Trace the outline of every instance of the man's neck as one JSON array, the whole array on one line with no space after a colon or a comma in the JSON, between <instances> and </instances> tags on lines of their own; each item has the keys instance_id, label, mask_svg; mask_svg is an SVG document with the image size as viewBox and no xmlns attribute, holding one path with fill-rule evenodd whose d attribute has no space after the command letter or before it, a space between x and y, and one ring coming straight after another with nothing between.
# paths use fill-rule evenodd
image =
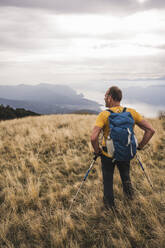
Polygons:
<instances>
[{"instance_id":1,"label":"man's neck","mask_svg":"<svg viewBox=\"0 0 165 248\"><path fill-rule=\"evenodd\" d=\"M109 107L109 108L114 107L120 107L120 103L115 103L110 106Z\"/></svg>"}]
</instances>

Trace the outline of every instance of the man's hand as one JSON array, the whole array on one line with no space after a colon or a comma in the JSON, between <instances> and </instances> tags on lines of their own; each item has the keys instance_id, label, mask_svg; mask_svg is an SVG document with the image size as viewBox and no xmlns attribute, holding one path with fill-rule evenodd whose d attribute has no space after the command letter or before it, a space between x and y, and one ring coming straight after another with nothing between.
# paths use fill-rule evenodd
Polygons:
<instances>
[{"instance_id":1,"label":"man's hand","mask_svg":"<svg viewBox=\"0 0 165 248\"><path fill-rule=\"evenodd\" d=\"M97 152L94 152L94 156L97 156L98 157L102 155L102 150L100 148L99 152L95 153Z\"/></svg>"},{"instance_id":2,"label":"man's hand","mask_svg":"<svg viewBox=\"0 0 165 248\"><path fill-rule=\"evenodd\" d=\"M95 153L94 151L94 158L92 158L96 161L98 157L100 157L102 154L102 152L101 149L99 153Z\"/></svg>"}]
</instances>

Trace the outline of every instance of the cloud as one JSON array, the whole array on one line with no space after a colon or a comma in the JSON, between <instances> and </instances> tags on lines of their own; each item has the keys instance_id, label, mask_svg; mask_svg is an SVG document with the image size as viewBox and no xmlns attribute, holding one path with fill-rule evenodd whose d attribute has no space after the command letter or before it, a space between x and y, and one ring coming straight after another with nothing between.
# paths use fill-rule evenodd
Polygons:
<instances>
[{"instance_id":1,"label":"cloud","mask_svg":"<svg viewBox=\"0 0 165 248\"><path fill-rule=\"evenodd\" d=\"M109 15L97 14L84 14L70 13L68 2L70 5L73 1L68 1L63 8L68 8L68 12L64 14L56 14L56 12L48 12L46 8L36 9L39 5L40 1L5 1L0 1L2 11L0 13L0 30L1 34L0 41L0 62L3 69L0 73L0 83L11 83L11 81L15 83L42 82L55 82L63 83L88 81L88 82L124 79L149 78L155 78L164 76L164 64L165 60L164 45L164 23L165 25L164 11L148 11L121 17ZM90 1L90 4L95 3L103 4L103 8L109 4L117 6L115 1L107 1ZM64 2L48 1L47 8L52 3L52 8L58 3L62 11L62 6ZM80 8L82 4L86 5L86 1L84 2L75 1L75 7ZM14 7L10 6L2 7L3 3L16 5ZM47 1L41 1L41 7L46 6ZM128 5L129 1L123 1ZM119 8L123 6L122 2Z\"/></svg>"},{"instance_id":2,"label":"cloud","mask_svg":"<svg viewBox=\"0 0 165 248\"><path fill-rule=\"evenodd\" d=\"M138 43L133 40L139 35L143 34L142 40L147 39L148 41L148 33L157 34L157 36L162 35L161 39L164 39L164 26L165 20L159 16L159 13L145 13L131 16L127 18L119 18L111 16L97 15L70 15L66 14L60 15L45 12L41 10L36 11L36 9L21 8L13 7L5 7L0 13L0 33L1 31L0 44L1 50L7 49L12 50L41 50L59 48L57 49L65 48L80 42L89 47L97 49L102 49L110 47L113 48L117 47L121 44L133 44ZM163 44L151 44L151 47L161 46ZM154 17L154 26L152 21ZM157 31L161 28L160 32ZM148 47L145 43L144 46ZM159 23L161 18L161 24ZM153 37L151 37L152 41Z\"/></svg>"},{"instance_id":3,"label":"cloud","mask_svg":"<svg viewBox=\"0 0 165 248\"><path fill-rule=\"evenodd\" d=\"M127 14L134 13L138 11L141 11L154 8L159 9L165 8L165 1L163 0L156 0L158 1L153 0L143 1L137 0L131 1L133 0L117 0L119 1L113 0L83 0L85 1L79 0L68 0L70 1L62 0L46 0L48 1L42 0L29 0L25 1L19 0L1 0L0 3L1 6L12 6L26 8L36 8L46 10L53 11L60 14L63 13L102 13L119 14L119 15L123 14Z\"/></svg>"},{"instance_id":4,"label":"cloud","mask_svg":"<svg viewBox=\"0 0 165 248\"><path fill-rule=\"evenodd\" d=\"M140 47L143 47L152 48L165 50L165 44L159 45L154 45L140 44L136 44Z\"/></svg>"},{"instance_id":5,"label":"cloud","mask_svg":"<svg viewBox=\"0 0 165 248\"><path fill-rule=\"evenodd\" d=\"M134 2L130 0L119 0L116 4L115 0L108 1L110 0L83 0L85 1L79 0L72 0L68 1L64 0L53 0L55 1L50 0L44 1L46 0L30 0L26 1L14 0L1 0L0 3L1 6L10 6L23 7L38 8L47 9L53 11L57 13L97 13L109 12L118 11L124 10L128 11L130 8L135 9L138 5L134 0Z\"/></svg>"},{"instance_id":6,"label":"cloud","mask_svg":"<svg viewBox=\"0 0 165 248\"><path fill-rule=\"evenodd\" d=\"M0 13L0 20L1 18L0 27L1 36L0 39L0 48L1 50L8 49L21 50L26 48L27 49L32 49L30 48L36 49L42 45L40 40L44 37L43 30L43 29L47 27L45 26L46 22L45 23L44 17L45 16L41 17L41 13L38 14L33 11L17 8L4 8Z\"/></svg>"},{"instance_id":7,"label":"cloud","mask_svg":"<svg viewBox=\"0 0 165 248\"><path fill-rule=\"evenodd\" d=\"M39 83L43 82L61 84L76 84L77 88L81 83L83 88L86 82L87 88L91 87L92 88L96 86L96 82L101 85L105 82L127 80L129 80L131 84L136 80L150 80L155 78L159 78L165 76L164 72L164 68L165 58L152 56L147 58L145 57L131 57L116 59L118 58L100 59L102 58L94 59L87 58L83 60L80 58L67 60L60 60L54 59L54 61L50 60L26 61L16 61L1 62L0 65L2 69L0 73L0 80L1 84L5 82L6 84L31 83Z\"/></svg>"},{"instance_id":8,"label":"cloud","mask_svg":"<svg viewBox=\"0 0 165 248\"><path fill-rule=\"evenodd\" d=\"M145 2L144 7L146 9L160 9L165 8L165 1L163 0L155 0L157 1L153 0L149 0Z\"/></svg>"},{"instance_id":9,"label":"cloud","mask_svg":"<svg viewBox=\"0 0 165 248\"><path fill-rule=\"evenodd\" d=\"M93 46L93 49L97 49L95 50L99 49L110 48L108 47L112 48L115 48L119 47L120 43L120 41L116 42L118 41L114 42L104 42L99 45ZM142 44L135 43L130 43L130 45L136 46L142 48L149 48L158 49L165 50L165 44L159 45Z\"/></svg>"}]
</instances>

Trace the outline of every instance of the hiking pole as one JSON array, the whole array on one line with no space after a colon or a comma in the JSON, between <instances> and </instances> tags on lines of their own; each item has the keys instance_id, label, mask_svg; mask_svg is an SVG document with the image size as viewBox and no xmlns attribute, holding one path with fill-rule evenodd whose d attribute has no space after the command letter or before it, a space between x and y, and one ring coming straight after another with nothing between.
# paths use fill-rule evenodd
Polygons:
<instances>
[{"instance_id":1,"label":"hiking pole","mask_svg":"<svg viewBox=\"0 0 165 248\"><path fill-rule=\"evenodd\" d=\"M151 182L151 180L148 175L147 175L143 166L137 154L136 153L136 157L144 173L146 177L148 182L153 190L154 190L153 186Z\"/></svg>"},{"instance_id":2,"label":"hiking pole","mask_svg":"<svg viewBox=\"0 0 165 248\"><path fill-rule=\"evenodd\" d=\"M77 191L77 192L74 198L73 199L71 204L69 210L70 211L75 200L77 196L83 185L86 180L87 177L93 166L96 161L97 157L101 155L95 155L91 164L86 174L85 175L83 180L78 190Z\"/></svg>"}]
</instances>

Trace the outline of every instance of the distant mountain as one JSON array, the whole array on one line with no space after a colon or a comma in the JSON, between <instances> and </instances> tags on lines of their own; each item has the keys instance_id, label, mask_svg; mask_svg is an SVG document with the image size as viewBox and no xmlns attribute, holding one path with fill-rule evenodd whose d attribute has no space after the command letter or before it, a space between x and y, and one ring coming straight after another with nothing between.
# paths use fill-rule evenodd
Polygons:
<instances>
[{"instance_id":1,"label":"distant mountain","mask_svg":"<svg viewBox=\"0 0 165 248\"><path fill-rule=\"evenodd\" d=\"M19 108L19 107L23 108L42 114L66 113L70 113L75 111L86 110L94 111L99 112L100 110L100 106L97 102L89 100L84 98L82 94L77 94L75 90L68 86L62 85L40 84L38 85L28 85L6 86L0 86L0 104L9 105L15 108Z\"/></svg>"},{"instance_id":2,"label":"distant mountain","mask_svg":"<svg viewBox=\"0 0 165 248\"><path fill-rule=\"evenodd\" d=\"M87 110L83 109L85 110L81 109L83 110L78 110L70 113L75 114L84 114L82 115L91 114L92 116L92 114L96 115L100 112L92 110Z\"/></svg>"},{"instance_id":3,"label":"distant mountain","mask_svg":"<svg viewBox=\"0 0 165 248\"><path fill-rule=\"evenodd\" d=\"M133 103L134 102L145 103L157 106L165 106L165 85L155 85L153 86L149 86L144 88L142 87L130 87L123 90L123 100L128 100L128 101Z\"/></svg>"}]
</instances>

